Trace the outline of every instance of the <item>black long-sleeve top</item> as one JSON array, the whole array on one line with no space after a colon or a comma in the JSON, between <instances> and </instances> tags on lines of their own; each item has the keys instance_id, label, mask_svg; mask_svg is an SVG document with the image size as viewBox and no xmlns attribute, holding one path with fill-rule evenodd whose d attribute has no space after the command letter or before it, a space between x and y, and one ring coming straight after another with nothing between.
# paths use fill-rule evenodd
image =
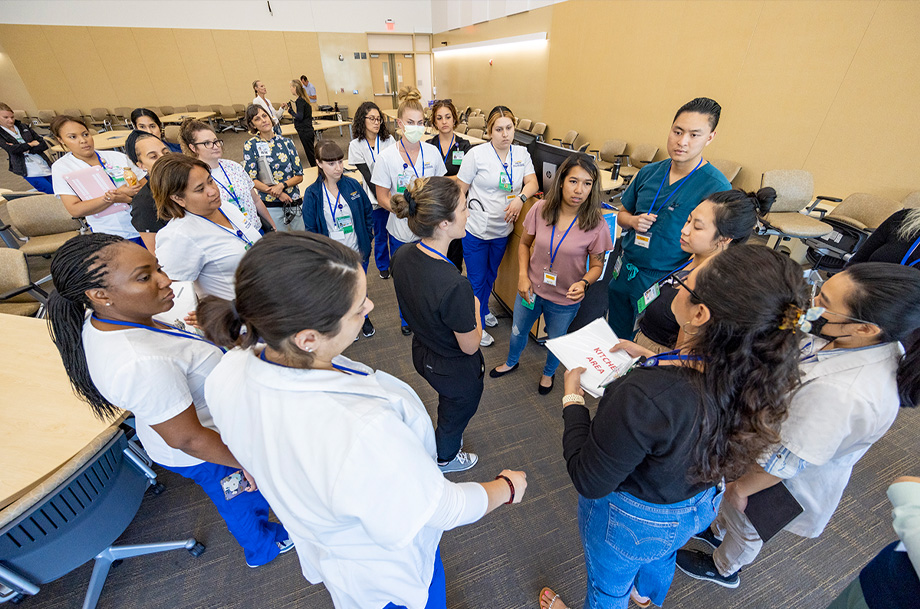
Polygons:
<instances>
[{"instance_id":1,"label":"black long-sleeve top","mask_svg":"<svg viewBox=\"0 0 920 609\"><path fill-rule=\"evenodd\" d=\"M288 112L292 115L294 122L296 128L313 130L312 115L312 108L307 101L299 97L297 97L295 101L295 107L293 111L289 109Z\"/></svg>"},{"instance_id":2,"label":"black long-sleeve top","mask_svg":"<svg viewBox=\"0 0 920 609\"><path fill-rule=\"evenodd\" d=\"M904 209L896 212L890 216L871 234L867 240L847 262L847 266L863 262L883 262L900 264L905 255L920 235L915 234L906 240L898 238L898 231L911 209ZM906 262L910 264L920 259L920 248L917 248Z\"/></svg>"},{"instance_id":3,"label":"black long-sleeve top","mask_svg":"<svg viewBox=\"0 0 920 609\"><path fill-rule=\"evenodd\" d=\"M44 139L30 127L15 119L14 124L25 143L20 144L15 138L4 129L0 129L0 148L6 151L9 156L9 169L11 173L25 177L27 172L25 154L35 154L42 158L50 167L51 163L43 153L49 148ZM37 141L40 145L33 147L28 144L32 141Z\"/></svg>"},{"instance_id":4,"label":"black long-sleeve top","mask_svg":"<svg viewBox=\"0 0 920 609\"><path fill-rule=\"evenodd\" d=\"M563 448L569 474L577 491L586 498L595 499L603 497L614 491L626 492L641 500L656 504L673 504L693 497L712 485L690 481L688 473L692 458L692 451L698 439L699 392L690 378L700 372L684 367L674 366L661 366L650 368L636 368L609 386L599 404L596 416L592 421L586 406L569 405L563 409L564 424Z\"/></svg>"}]
</instances>

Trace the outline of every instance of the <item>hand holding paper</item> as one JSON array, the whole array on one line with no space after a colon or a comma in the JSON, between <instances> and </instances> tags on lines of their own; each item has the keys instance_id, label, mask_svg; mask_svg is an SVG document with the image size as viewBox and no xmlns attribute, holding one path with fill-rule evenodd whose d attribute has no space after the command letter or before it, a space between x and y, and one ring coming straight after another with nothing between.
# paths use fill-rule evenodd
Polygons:
<instances>
[{"instance_id":1,"label":"hand holding paper","mask_svg":"<svg viewBox=\"0 0 920 609\"><path fill-rule=\"evenodd\" d=\"M603 394L605 386L623 374L631 367L635 360L626 350L617 350L611 354L611 349L620 342L618 338L603 318L599 318L582 328L567 335L546 341L546 346L561 362L568 370L573 371L577 368L585 368L580 380L580 386L588 394L598 398Z\"/></svg>"}]
</instances>

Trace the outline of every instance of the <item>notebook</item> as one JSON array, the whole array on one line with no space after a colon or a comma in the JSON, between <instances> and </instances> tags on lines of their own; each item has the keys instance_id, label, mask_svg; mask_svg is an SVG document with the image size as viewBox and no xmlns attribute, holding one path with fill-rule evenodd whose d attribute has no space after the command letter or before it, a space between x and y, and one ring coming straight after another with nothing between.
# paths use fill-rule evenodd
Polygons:
<instances>
[{"instance_id":1,"label":"notebook","mask_svg":"<svg viewBox=\"0 0 920 609\"><path fill-rule=\"evenodd\" d=\"M780 483L749 496L745 514L749 519L763 541L766 542L804 511L802 507L784 484Z\"/></svg>"}]
</instances>

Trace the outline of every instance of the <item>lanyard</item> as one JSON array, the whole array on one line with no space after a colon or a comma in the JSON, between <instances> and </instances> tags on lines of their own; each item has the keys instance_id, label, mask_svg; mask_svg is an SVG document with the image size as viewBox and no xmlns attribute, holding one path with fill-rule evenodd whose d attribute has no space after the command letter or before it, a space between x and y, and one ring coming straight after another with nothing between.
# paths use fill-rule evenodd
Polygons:
<instances>
[{"instance_id":1,"label":"lanyard","mask_svg":"<svg viewBox=\"0 0 920 609\"><path fill-rule=\"evenodd\" d=\"M701 157L700 160L695 168L684 178L680 182L678 186L662 203L657 210L659 211L675 196L680 189L689 179L701 165L703 160ZM658 200L660 192L665 182L669 177L671 162L669 161L668 171L665 174L660 184L648 214L653 215L655 214L655 206Z\"/></svg>"},{"instance_id":2,"label":"lanyard","mask_svg":"<svg viewBox=\"0 0 920 609\"><path fill-rule=\"evenodd\" d=\"M241 204L239 197L235 193L235 189L228 175L223 166L219 162L219 166L227 179L227 184L226 186L217 179L214 179L222 189L226 191L236 204L239 209L245 214L246 213Z\"/></svg>"},{"instance_id":3,"label":"lanyard","mask_svg":"<svg viewBox=\"0 0 920 609\"><path fill-rule=\"evenodd\" d=\"M372 158L372 163L375 163L374 147L373 149L365 137L365 142L371 154ZM379 133L376 137L376 141L375 146L378 154L379 152Z\"/></svg>"},{"instance_id":4,"label":"lanyard","mask_svg":"<svg viewBox=\"0 0 920 609\"><path fill-rule=\"evenodd\" d=\"M494 144L490 144L498 159L502 166L502 170L508 178L510 186L513 192L513 147L509 148L509 152L511 171L509 174L508 168L508 164L504 163L499 156L497 151L494 146Z\"/></svg>"},{"instance_id":5,"label":"lanyard","mask_svg":"<svg viewBox=\"0 0 920 609\"><path fill-rule=\"evenodd\" d=\"M341 191L337 191L337 195L334 205L331 199L331 197L326 186L323 182L323 188L326 196L326 200L329 207L330 213L334 223L337 229L339 226L336 215L336 209L343 209L339 202L341 195Z\"/></svg>"},{"instance_id":6,"label":"lanyard","mask_svg":"<svg viewBox=\"0 0 920 609\"><path fill-rule=\"evenodd\" d=\"M113 177L108 173L108 169L105 163L97 151L96 150L95 154L106 174L110 179L113 185L117 188L117 184L115 182Z\"/></svg>"},{"instance_id":7,"label":"lanyard","mask_svg":"<svg viewBox=\"0 0 920 609\"><path fill-rule=\"evenodd\" d=\"M369 373L349 368L332 363L333 368L342 372L350 374L356 374L362 376L368 376ZM277 366L291 368L272 361L267 358L265 350L260 353L259 357L261 360L266 362Z\"/></svg>"},{"instance_id":8,"label":"lanyard","mask_svg":"<svg viewBox=\"0 0 920 609\"><path fill-rule=\"evenodd\" d=\"M447 158L450 152L454 145L455 139L455 135L452 134L452 138L446 154L441 148L440 143L440 136L437 140L437 145L440 152L444 159L445 164L447 164Z\"/></svg>"},{"instance_id":9,"label":"lanyard","mask_svg":"<svg viewBox=\"0 0 920 609\"><path fill-rule=\"evenodd\" d=\"M906 264L911 255L915 252L920 244L920 235L918 237L903 258L900 264L909 266L913 267L920 263L920 259L919 259L908 265Z\"/></svg>"},{"instance_id":10,"label":"lanyard","mask_svg":"<svg viewBox=\"0 0 920 609\"><path fill-rule=\"evenodd\" d=\"M420 153L421 157L422 173L420 177L415 167L414 163L411 158L404 145L403 141L401 139L400 143L406 155L406 157L409 161L417 178L424 177L424 151L422 146L420 144ZM404 163L404 169L406 166Z\"/></svg>"},{"instance_id":11,"label":"lanyard","mask_svg":"<svg viewBox=\"0 0 920 609\"><path fill-rule=\"evenodd\" d=\"M246 244L247 244L246 251L253 245L253 242L246 237L242 230L236 227L221 209L217 209L220 213L231 225L235 231L235 232L225 227L218 224L212 220L203 216L198 216L213 224L222 230L230 234L235 236Z\"/></svg>"},{"instance_id":12,"label":"lanyard","mask_svg":"<svg viewBox=\"0 0 920 609\"><path fill-rule=\"evenodd\" d=\"M443 254L440 252L420 241L419 244L421 247L435 254L444 260L452 264L454 263Z\"/></svg>"},{"instance_id":13,"label":"lanyard","mask_svg":"<svg viewBox=\"0 0 920 609\"><path fill-rule=\"evenodd\" d=\"M554 261L557 253L567 235L578 219L577 215L572 221L570 225L561 238L559 243L554 250L553 246L555 231L555 225L553 225L551 234L550 253L550 270L552 270Z\"/></svg>"},{"instance_id":14,"label":"lanyard","mask_svg":"<svg viewBox=\"0 0 920 609\"><path fill-rule=\"evenodd\" d=\"M100 322L114 325L142 329L162 334L183 338L191 339L217 346L212 342L205 339L196 334L181 329L162 322L159 322L171 329L167 330L130 322L105 319L101 319L93 313L92 318ZM226 353L226 349L218 347L224 353Z\"/></svg>"},{"instance_id":15,"label":"lanyard","mask_svg":"<svg viewBox=\"0 0 920 609\"><path fill-rule=\"evenodd\" d=\"M693 259L687 260L687 261L679 267L673 271L667 274L655 283L660 284L669 278L675 275L682 270L691 263Z\"/></svg>"},{"instance_id":16,"label":"lanyard","mask_svg":"<svg viewBox=\"0 0 920 609\"><path fill-rule=\"evenodd\" d=\"M661 361L671 361L675 360L692 361L698 361L703 359L697 356L681 354L679 350L673 350L648 358L637 364L640 367L657 367Z\"/></svg>"}]
</instances>

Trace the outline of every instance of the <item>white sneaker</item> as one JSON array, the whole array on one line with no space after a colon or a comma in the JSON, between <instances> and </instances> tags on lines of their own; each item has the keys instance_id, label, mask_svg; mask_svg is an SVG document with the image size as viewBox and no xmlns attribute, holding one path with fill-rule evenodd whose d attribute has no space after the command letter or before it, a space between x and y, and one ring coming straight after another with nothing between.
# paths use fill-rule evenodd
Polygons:
<instances>
[{"instance_id":1,"label":"white sneaker","mask_svg":"<svg viewBox=\"0 0 920 609\"><path fill-rule=\"evenodd\" d=\"M442 473L458 472L467 470L473 467L478 462L478 458L477 454L465 452L461 450L452 461L445 464L437 464Z\"/></svg>"},{"instance_id":2,"label":"white sneaker","mask_svg":"<svg viewBox=\"0 0 920 609\"><path fill-rule=\"evenodd\" d=\"M487 331L483 330L481 339L480 344L481 347L486 347L490 346L494 343L494 339Z\"/></svg>"},{"instance_id":3,"label":"white sneaker","mask_svg":"<svg viewBox=\"0 0 920 609\"><path fill-rule=\"evenodd\" d=\"M498 321L496 317L490 312L484 318L485 325L488 327L495 327L498 325Z\"/></svg>"}]
</instances>

